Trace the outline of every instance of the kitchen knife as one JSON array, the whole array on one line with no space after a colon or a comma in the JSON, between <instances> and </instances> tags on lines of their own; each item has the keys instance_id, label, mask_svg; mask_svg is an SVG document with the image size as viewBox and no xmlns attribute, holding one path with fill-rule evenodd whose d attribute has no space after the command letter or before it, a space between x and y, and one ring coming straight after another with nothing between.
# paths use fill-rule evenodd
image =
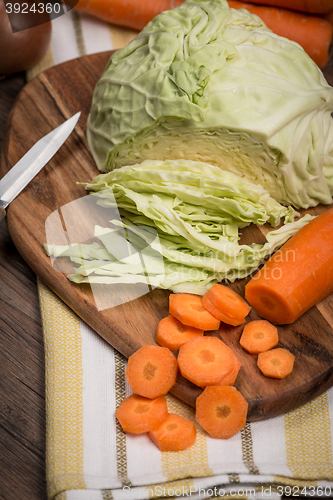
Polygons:
<instances>
[{"instance_id":1,"label":"kitchen knife","mask_svg":"<svg viewBox=\"0 0 333 500\"><path fill-rule=\"evenodd\" d=\"M79 112L42 138L18 161L0 181L0 220L4 218L6 213L5 210L9 204L27 185L48 162L54 155L72 132L79 118L81 113Z\"/></svg>"}]
</instances>

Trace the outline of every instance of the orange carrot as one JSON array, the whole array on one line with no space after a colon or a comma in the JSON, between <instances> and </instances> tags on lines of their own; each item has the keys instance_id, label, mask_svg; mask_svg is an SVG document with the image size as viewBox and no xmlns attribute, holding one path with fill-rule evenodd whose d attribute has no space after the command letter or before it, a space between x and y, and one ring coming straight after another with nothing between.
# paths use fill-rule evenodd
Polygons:
<instances>
[{"instance_id":1,"label":"orange carrot","mask_svg":"<svg viewBox=\"0 0 333 500\"><path fill-rule=\"evenodd\" d=\"M233 370L235 365L238 361L234 353L226 344L216 337L202 336L189 341L179 349L178 358L178 363L180 371L184 378L189 380L200 387L204 387L208 385L215 385L219 384L221 380Z\"/></svg>"},{"instance_id":2,"label":"orange carrot","mask_svg":"<svg viewBox=\"0 0 333 500\"><path fill-rule=\"evenodd\" d=\"M208 293L208 297L214 306L224 311L227 316L234 317L240 317L245 318L248 314L250 312L251 308L243 298L236 292L229 287L224 285L218 284L214 284L210 289Z\"/></svg>"},{"instance_id":3,"label":"orange carrot","mask_svg":"<svg viewBox=\"0 0 333 500\"><path fill-rule=\"evenodd\" d=\"M265 376L275 378L282 379L289 375L292 372L294 364L295 356L287 350L282 348L276 348L265 352L259 353L257 361L257 365L260 370Z\"/></svg>"},{"instance_id":4,"label":"orange carrot","mask_svg":"<svg viewBox=\"0 0 333 500\"><path fill-rule=\"evenodd\" d=\"M239 342L242 347L247 351L252 354L258 354L262 352L267 351L271 349L277 345L279 340L278 336L278 332L277 328L266 320L255 320L249 322L244 328Z\"/></svg>"},{"instance_id":5,"label":"orange carrot","mask_svg":"<svg viewBox=\"0 0 333 500\"><path fill-rule=\"evenodd\" d=\"M157 428L168 416L168 410L165 396L161 396L155 399L150 399L134 394L132 394L123 400L116 411L116 416L121 426L124 431L134 433L136 434L145 433Z\"/></svg>"},{"instance_id":6,"label":"orange carrot","mask_svg":"<svg viewBox=\"0 0 333 500\"><path fill-rule=\"evenodd\" d=\"M169 391L176 381L178 366L177 360L169 349L163 347L151 345L145 345L139 349L129 357L125 373L126 377L131 388L134 393L148 398L153 399L165 394Z\"/></svg>"},{"instance_id":7,"label":"orange carrot","mask_svg":"<svg viewBox=\"0 0 333 500\"><path fill-rule=\"evenodd\" d=\"M245 322L245 318L233 318L227 315L222 311L216 307L214 306L209 297L208 293L206 293L202 298L202 303L205 309L209 312L215 317L224 323L229 325L236 326L243 324Z\"/></svg>"},{"instance_id":8,"label":"orange carrot","mask_svg":"<svg viewBox=\"0 0 333 500\"><path fill-rule=\"evenodd\" d=\"M199 329L182 324L181 322L171 315L169 315L160 321L157 327L155 341L160 345L168 348L172 350L178 350L183 344L192 339L198 336L202 336L204 333L204 331Z\"/></svg>"},{"instance_id":9,"label":"orange carrot","mask_svg":"<svg viewBox=\"0 0 333 500\"><path fill-rule=\"evenodd\" d=\"M241 362L236 358L234 365L234 366L231 371L227 374L220 380L219 385L234 385L241 367Z\"/></svg>"},{"instance_id":10,"label":"orange carrot","mask_svg":"<svg viewBox=\"0 0 333 500\"><path fill-rule=\"evenodd\" d=\"M236 9L244 8L261 18L264 23L276 34L294 41L300 44L307 53L320 68L323 68L327 63L329 59L329 50L333 32L333 27L328 21L318 16L300 13L281 8L260 6L234 0L228 0L229 6Z\"/></svg>"},{"instance_id":11,"label":"orange carrot","mask_svg":"<svg viewBox=\"0 0 333 500\"><path fill-rule=\"evenodd\" d=\"M77 10L99 18L110 23L127 27L140 31L145 27L148 22L152 20L155 16L163 11L171 9L181 4L185 0L158 0L143 2L139 2L136 0L80 0L75 6L75 0L66 0L66 4L73 7Z\"/></svg>"},{"instance_id":12,"label":"orange carrot","mask_svg":"<svg viewBox=\"0 0 333 500\"><path fill-rule=\"evenodd\" d=\"M196 437L196 429L194 423L174 413L170 413L165 421L164 420L158 428L149 432L148 436L161 451L181 451L187 449L195 443Z\"/></svg>"},{"instance_id":13,"label":"orange carrot","mask_svg":"<svg viewBox=\"0 0 333 500\"><path fill-rule=\"evenodd\" d=\"M329 209L318 216L302 228L279 249L273 255L252 279L248 283L245 288L245 297L261 317L275 324L288 324L292 323L313 306L333 291L333 209Z\"/></svg>"},{"instance_id":14,"label":"orange carrot","mask_svg":"<svg viewBox=\"0 0 333 500\"><path fill-rule=\"evenodd\" d=\"M208 312L203 306L201 296L184 293L174 293L169 296L169 313L185 325L190 326L207 331L208 330L218 330L220 325L220 321Z\"/></svg>"},{"instance_id":15,"label":"orange carrot","mask_svg":"<svg viewBox=\"0 0 333 500\"><path fill-rule=\"evenodd\" d=\"M153 2L138 3L137 0L79 0L78 4L75 0L66 0L65 4L71 7L75 7L76 10L81 11L99 18L110 23L131 28L135 30L141 31L146 25L155 16L163 11L171 9L181 4L185 0L156 0ZM333 9L333 0L252 0L252 3L259 4L269 5L273 7L281 7L307 13L318 14L326 14Z\"/></svg>"},{"instance_id":16,"label":"orange carrot","mask_svg":"<svg viewBox=\"0 0 333 500\"><path fill-rule=\"evenodd\" d=\"M213 315L225 323L235 326L239 325L245 322L245 318L249 312L251 308L241 296L228 287L220 284L214 284L211 288L203 297L202 302L205 308Z\"/></svg>"},{"instance_id":17,"label":"orange carrot","mask_svg":"<svg viewBox=\"0 0 333 500\"><path fill-rule=\"evenodd\" d=\"M277 7L281 7L289 9L307 13L322 14L326 13L333 9L333 0L251 0L251 3L263 5ZM244 0L246 4L248 0Z\"/></svg>"},{"instance_id":18,"label":"orange carrot","mask_svg":"<svg viewBox=\"0 0 333 500\"><path fill-rule=\"evenodd\" d=\"M232 386L212 386L206 387L204 391L198 397L196 401L196 420L208 433L211 437L216 438L227 439L231 437L239 431L245 426L248 407L248 403L239 391Z\"/></svg>"}]
</instances>

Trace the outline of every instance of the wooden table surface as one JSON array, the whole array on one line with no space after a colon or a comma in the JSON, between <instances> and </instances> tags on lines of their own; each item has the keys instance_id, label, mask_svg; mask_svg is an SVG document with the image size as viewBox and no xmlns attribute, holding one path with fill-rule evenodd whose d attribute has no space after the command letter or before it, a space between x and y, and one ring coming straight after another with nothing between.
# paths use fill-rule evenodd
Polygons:
<instances>
[{"instance_id":1,"label":"wooden table surface","mask_svg":"<svg viewBox=\"0 0 333 500\"><path fill-rule=\"evenodd\" d=\"M45 463L45 413L44 356L42 326L37 291L37 281L35 275L20 256L12 242L5 223L3 219L0 223L0 500L46 500ZM24 74L19 74L0 80L0 148L7 117L16 96L25 83ZM330 84L333 85L333 57L324 72Z\"/></svg>"},{"instance_id":2,"label":"wooden table surface","mask_svg":"<svg viewBox=\"0 0 333 500\"><path fill-rule=\"evenodd\" d=\"M4 219L0 223L0 500L46 500L45 463L45 413L44 354L42 328L37 291L37 284L35 275L20 256L12 242ZM20 74L0 80L0 145L2 140L6 119L16 96L25 83L24 75Z\"/></svg>"}]
</instances>

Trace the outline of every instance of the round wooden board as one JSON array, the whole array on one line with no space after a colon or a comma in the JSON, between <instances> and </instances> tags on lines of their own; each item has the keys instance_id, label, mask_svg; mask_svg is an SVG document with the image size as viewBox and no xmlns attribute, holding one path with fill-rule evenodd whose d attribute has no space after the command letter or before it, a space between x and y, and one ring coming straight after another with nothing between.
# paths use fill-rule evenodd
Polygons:
<instances>
[{"instance_id":1,"label":"round wooden board","mask_svg":"<svg viewBox=\"0 0 333 500\"><path fill-rule=\"evenodd\" d=\"M45 71L25 86L16 100L8 120L4 140L1 167L1 177L15 164L36 141L77 112L81 110L81 117L73 133L53 158L18 197L10 205L7 212L7 224L14 243L22 256L43 282L47 285L72 309L100 335L126 357L145 344L154 344L155 330L160 319L168 314L168 292L156 289L137 298L106 309L98 308L89 285L76 285L68 281L65 274L54 267L44 252L43 245L47 241L45 223L52 213L65 213L59 209L88 194L77 182L88 182L98 174L97 170L88 148L86 137L86 121L90 107L93 90L110 56L110 51L76 59ZM241 329L222 326L219 331L208 334L219 336L234 349L242 364L235 386L242 392L249 404L248 420L253 421L270 418L288 411L314 398L333 384L333 297L329 296L292 325L279 327L280 345L289 349L296 357L294 372L282 381L263 377L256 366L256 356L246 353L239 345ZM172 393L193 406L201 390L179 376ZM254 226L245 229L242 237L244 242L261 241L267 228L258 228ZM235 282L232 287L243 295L246 280ZM316 207L311 213L318 214L328 207ZM251 311L248 320L257 318L255 312Z\"/></svg>"}]
</instances>

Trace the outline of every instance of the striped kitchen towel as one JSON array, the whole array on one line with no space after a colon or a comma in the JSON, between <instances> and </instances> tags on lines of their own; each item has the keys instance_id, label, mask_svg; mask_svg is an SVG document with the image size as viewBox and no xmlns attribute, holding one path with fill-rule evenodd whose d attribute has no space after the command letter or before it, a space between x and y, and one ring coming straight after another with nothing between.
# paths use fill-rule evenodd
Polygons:
<instances>
[{"instance_id":1,"label":"striped kitchen towel","mask_svg":"<svg viewBox=\"0 0 333 500\"><path fill-rule=\"evenodd\" d=\"M154 498L190 497L194 499L267 498L278 498L283 494L290 496L333 496L333 456L332 451L333 389L327 392L311 402L283 416L261 422L248 423L242 431L228 440L211 439L197 424L197 439L195 445L183 452L160 452L146 435L131 435L123 432L115 417L115 409L131 391L125 378L126 360L79 318L52 292L40 282L39 291L44 333L46 362L47 474L48 498L60 500L136 500ZM167 395L168 409L194 421L194 410L174 397Z\"/></svg>"},{"instance_id":2,"label":"striped kitchen towel","mask_svg":"<svg viewBox=\"0 0 333 500\"><path fill-rule=\"evenodd\" d=\"M160 452L146 435L125 435L115 417L115 410L130 390L125 378L126 360L80 319L52 292L42 282L38 283L43 325L46 362L47 476L48 499L64 500L136 500L154 498L230 499L241 498L277 499L283 494L290 496L333 497L333 455L332 451L333 423L333 389L308 404L283 416L262 422L248 423L242 431L227 441L211 439L196 423L198 436L196 444L184 452ZM85 15L73 11L53 21L53 31L50 49L39 64L28 72L28 80L48 67L85 54L119 48L125 45L137 34L133 31L109 25ZM169 410L194 420L194 410L172 396L167 396Z\"/></svg>"},{"instance_id":3,"label":"striped kitchen towel","mask_svg":"<svg viewBox=\"0 0 333 500\"><path fill-rule=\"evenodd\" d=\"M46 54L41 61L27 72L27 79L30 80L39 73L55 65L84 55L112 50L121 48L128 44L139 32L133 30L109 24L98 19L76 11L71 11L52 21L52 33L50 46Z\"/></svg>"}]
</instances>

